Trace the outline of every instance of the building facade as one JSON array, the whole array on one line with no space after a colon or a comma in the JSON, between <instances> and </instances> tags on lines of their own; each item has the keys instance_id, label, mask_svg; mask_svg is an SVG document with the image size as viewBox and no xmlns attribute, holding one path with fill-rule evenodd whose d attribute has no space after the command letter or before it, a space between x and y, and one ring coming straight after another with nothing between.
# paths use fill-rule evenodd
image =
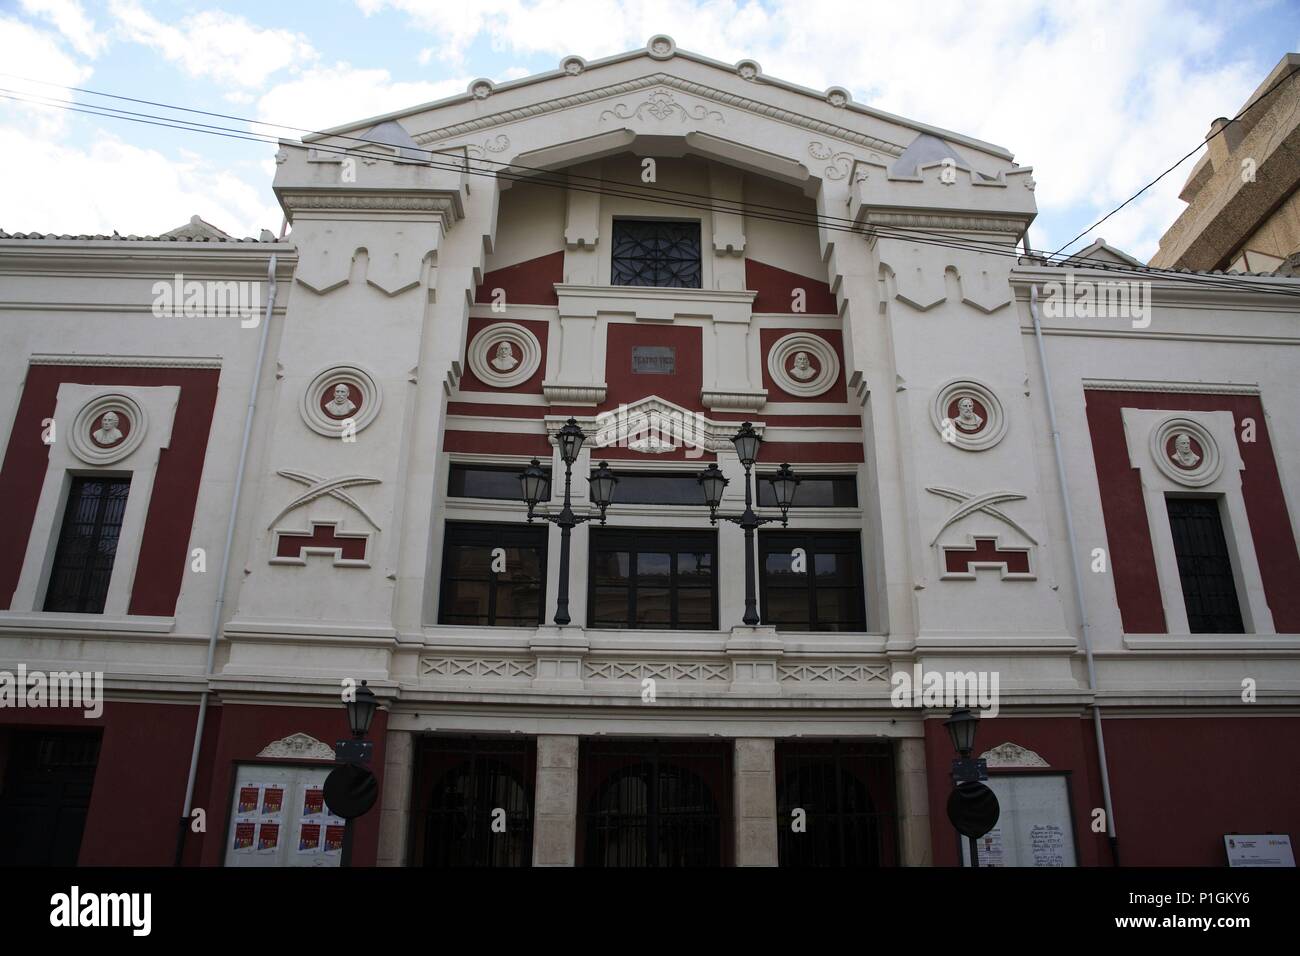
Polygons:
<instances>
[{"instance_id":1,"label":"building facade","mask_svg":"<svg viewBox=\"0 0 1300 956\"><path fill-rule=\"evenodd\" d=\"M200 221L161 237L0 235L3 315L0 490L7 544L0 561L0 669L14 675L103 674L99 708L31 696L0 709L0 841L15 862L170 864L208 865L337 865L339 823L316 795L346 728L341 695L363 679L383 703L371 731L380 802L356 823L355 863L386 865L956 865L962 851L946 815L953 750L943 722L961 702L984 707L976 744L1003 810L985 862L1038 865L1222 865L1225 834L1300 831L1294 744L1300 711L1300 559L1296 550L1298 278L1145 274L1101 242L1068 270L1019 253L1035 211L1033 174L1005 149L766 77L757 63L719 64L657 36L642 50L499 85L477 80L465 95L280 145L274 187L292 231L238 242ZM760 623L746 624L745 534L729 521L711 522L697 476L713 465L728 479L718 515L746 508L746 475L731 439L746 421L758 432L754 582ZM587 434L572 469L573 529L566 563L560 527L528 518L517 477L536 458L549 483L537 511L556 515L566 479L555 437L571 418ZM603 461L620 480L602 522L587 477ZM787 462L802 481L783 525L771 476ZM553 623L567 567L570 624Z\"/></svg>"}]
</instances>

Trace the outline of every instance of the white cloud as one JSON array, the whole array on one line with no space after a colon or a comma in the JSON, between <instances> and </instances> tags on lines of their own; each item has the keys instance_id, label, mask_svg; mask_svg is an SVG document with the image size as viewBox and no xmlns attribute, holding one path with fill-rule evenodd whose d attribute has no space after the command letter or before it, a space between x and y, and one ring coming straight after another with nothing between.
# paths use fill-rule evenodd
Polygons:
<instances>
[{"instance_id":1,"label":"white cloud","mask_svg":"<svg viewBox=\"0 0 1300 956\"><path fill-rule=\"evenodd\" d=\"M282 212L268 201L267 191L246 181L223 168L211 166L193 152L175 158L150 149L142 149L101 131L87 150L59 144L12 129L0 128L0 155L6 156L5 173L0 179L0 225L8 232L100 233L157 234L182 225L195 213L218 227L237 236L257 235L263 227L278 233Z\"/></svg>"},{"instance_id":2,"label":"white cloud","mask_svg":"<svg viewBox=\"0 0 1300 956\"><path fill-rule=\"evenodd\" d=\"M16 75L0 77L0 86L24 97L66 100L71 99L68 91L57 87L82 85L92 74L91 68L76 61L46 32L16 20L0 18L0 49L5 51L4 72ZM55 106L45 106L9 99L0 99L0 120L22 125L44 137L55 136L65 127L70 114ZM35 82L28 82L18 77L26 77Z\"/></svg>"},{"instance_id":3,"label":"white cloud","mask_svg":"<svg viewBox=\"0 0 1300 956\"><path fill-rule=\"evenodd\" d=\"M22 0L22 8L29 14L41 17L52 23L78 53L91 58L97 57L107 45L108 36L98 31L94 23L87 15L78 0Z\"/></svg>"},{"instance_id":4,"label":"white cloud","mask_svg":"<svg viewBox=\"0 0 1300 956\"><path fill-rule=\"evenodd\" d=\"M262 87L271 75L285 69L297 69L314 61L319 56L305 35L285 30L260 28L241 17L217 11L206 11L185 17L173 25L159 21L133 0L113 0L111 11L117 20L119 31L128 39L151 47L193 76L208 77L222 83L254 89Z\"/></svg>"},{"instance_id":5,"label":"white cloud","mask_svg":"<svg viewBox=\"0 0 1300 956\"><path fill-rule=\"evenodd\" d=\"M470 5L422 0L356 0L363 13L397 11L438 38L438 56L457 63L480 36L504 54L579 54L590 60L641 46L654 33L672 34L681 46L726 62L755 57L768 74L819 90L835 84L849 88L860 103L1011 148L1021 163L1035 166L1040 210L1062 233L1074 224L1079 230L1132 194L1202 139L1213 116L1234 113L1276 60L1252 61L1246 51L1221 50L1231 13L1223 7L1194 8L1167 0L1104 0L1067 6L1046 0L972 6L960 0L930 0L921 16L915 4L849 4L839 0L782 0L764 5L752 0L624 0L618 4L593 0L487 0ZM1158 236L1184 207L1176 197L1191 167L1191 160L1106 224L1107 236L1139 257L1153 254Z\"/></svg>"},{"instance_id":6,"label":"white cloud","mask_svg":"<svg viewBox=\"0 0 1300 956\"><path fill-rule=\"evenodd\" d=\"M310 69L270 90L258 100L257 117L264 122L285 124L310 130L320 130L415 106L463 92L467 89L470 77L449 79L435 82L395 82L386 69L356 69L345 62L333 66ZM296 136L285 130L285 136Z\"/></svg>"}]
</instances>

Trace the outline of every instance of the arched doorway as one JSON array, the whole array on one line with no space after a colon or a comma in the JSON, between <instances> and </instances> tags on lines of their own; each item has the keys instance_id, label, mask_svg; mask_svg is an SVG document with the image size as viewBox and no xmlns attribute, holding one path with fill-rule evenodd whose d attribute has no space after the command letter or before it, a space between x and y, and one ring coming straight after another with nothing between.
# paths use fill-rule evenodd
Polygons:
<instances>
[{"instance_id":1,"label":"arched doorway","mask_svg":"<svg viewBox=\"0 0 1300 956\"><path fill-rule=\"evenodd\" d=\"M653 740L584 740L580 762L582 781L580 787L582 818L579 829L579 858L583 866L671 867L727 865L731 855L731 745Z\"/></svg>"},{"instance_id":2,"label":"arched doorway","mask_svg":"<svg viewBox=\"0 0 1300 956\"><path fill-rule=\"evenodd\" d=\"M531 865L533 787L535 754L533 740L429 737L420 742L417 758L412 825L412 865L436 867L506 867Z\"/></svg>"},{"instance_id":3,"label":"arched doorway","mask_svg":"<svg viewBox=\"0 0 1300 956\"><path fill-rule=\"evenodd\" d=\"M897 864L896 824L894 810L892 753L888 743L857 740L804 741L777 741L776 753L779 866L891 866Z\"/></svg>"}]
</instances>

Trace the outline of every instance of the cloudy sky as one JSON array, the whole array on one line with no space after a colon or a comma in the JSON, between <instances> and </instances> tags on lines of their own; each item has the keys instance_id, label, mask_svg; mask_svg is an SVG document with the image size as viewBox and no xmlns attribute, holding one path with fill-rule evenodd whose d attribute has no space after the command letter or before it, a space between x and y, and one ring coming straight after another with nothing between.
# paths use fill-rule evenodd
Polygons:
<instances>
[{"instance_id":1,"label":"cloudy sky","mask_svg":"<svg viewBox=\"0 0 1300 956\"><path fill-rule=\"evenodd\" d=\"M905 2L805 0L316 0L312 3L112 0L0 0L0 228L10 231L155 233L175 227L196 214L238 236L279 229L282 217L271 191L274 146L81 114L2 97L35 95L158 112L65 89L74 86L314 130L460 93L478 76L502 81L553 68L569 53L589 60L642 46L654 33L669 33L681 47L727 62L755 58L767 73L816 89L845 86L859 102L1005 146L1035 170L1040 215L1030 235L1036 248L1057 248L1150 180L1203 138L1213 117L1235 114L1285 52L1300 50L1300 0L1231 0L1219 3L1179 3L1162 0ZM1176 197L1195 157L1097 232L1110 242L1146 260L1183 205ZM206 120L246 130L247 122Z\"/></svg>"}]
</instances>

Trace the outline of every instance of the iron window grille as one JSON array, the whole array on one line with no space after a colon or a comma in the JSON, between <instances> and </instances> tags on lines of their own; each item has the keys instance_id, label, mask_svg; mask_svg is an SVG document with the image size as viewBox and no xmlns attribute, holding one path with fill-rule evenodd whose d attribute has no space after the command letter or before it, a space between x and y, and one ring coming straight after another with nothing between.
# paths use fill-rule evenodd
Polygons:
<instances>
[{"instance_id":1,"label":"iron window grille","mask_svg":"<svg viewBox=\"0 0 1300 956\"><path fill-rule=\"evenodd\" d=\"M439 604L439 623L494 626L536 626L543 621L548 528L509 524L446 522Z\"/></svg>"},{"instance_id":2,"label":"iron window grille","mask_svg":"<svg viewBox=\"0 0 1300 956\"><path fill-rule=\"evenodd\" d=\"M785 867L831 866L889 867L897 863L893 760L890 745L866 740L797 741L777 740L775 758L778 816L778 865ZM801 819L802 829L795 830L795 819Z\"/></svg>"},{"instance_id":3,"label":"iron window grille","mask_svg":"<svg viewBox=\"0 0 1300 956\"><path fill-rule=\"evenodd\" d=\"M699 221L615 219L613 225L611 281L612 285L693 288L702 288L701 247L701 226Z\"/></svg>"},{"instance_id":4,"label":"iron window grille","mask_svg":"<svg viewBox=\"0 0 1300 956\"><path fill-rule=\"evenodd\" d=\"M531 865L535 764L535 739L447 738L431 737L420 740L417 747L412 814L411 863L416 866L526 867Z\"/></svg>"},{"instance_id":5,"label":"iron window grille","mask_svg":"<svg viewBox=\"0 0 1300 956\"><path fill-rule=\"evenodd\" d=\"M716 532L631 530L595 528L591 533L588 598L588 626L598 628L695 629L711 630L717 628Z\"/></svg>"},{"instance_id":6,"label":"iron window grille","mask_svg":"<svg viewBox=\"0 0 1300 956\"><path fill-rule=\"evenodd\" d=\"M44 611L103 614L130 487L130 478L96 477L73 477L69 492L44 604Z\"/></svg>"},{"instance_id":7,"label":"iron window grille","mask_svg":"<svg viewBox=\"0 0 1300 956\"><path fill-rule=\"evenodd\" d=\"M1230 555L1224 534L1219 504L1216 498L1170 497L1166 502L1190 633L1243 633L1244 629Z\"/></svg>"},{"instance_id":8,"label":"iron window grille","mask_svg":"<svg viewBox=\"0 0 1300 956\"><path fill-rule=\"evenodd\" d=\"M760 600L762 621L783 630L800 631L862 631L866 629L865 598L862 569L860 536L858 532L773 531L759 532Z\"/></svg>"},{"instance_id":9,"label":"iron window grille","mask_svg":"<svg viewBox=\"0 0 1300 956\"><path fill-rule=\"evenodd\" d=\"M593 867L676 867L728 865L731 854L731 742L706 742L667 740L582 740L580 751L578 858L581 865Z\"/></svg>"}]
</instances>

